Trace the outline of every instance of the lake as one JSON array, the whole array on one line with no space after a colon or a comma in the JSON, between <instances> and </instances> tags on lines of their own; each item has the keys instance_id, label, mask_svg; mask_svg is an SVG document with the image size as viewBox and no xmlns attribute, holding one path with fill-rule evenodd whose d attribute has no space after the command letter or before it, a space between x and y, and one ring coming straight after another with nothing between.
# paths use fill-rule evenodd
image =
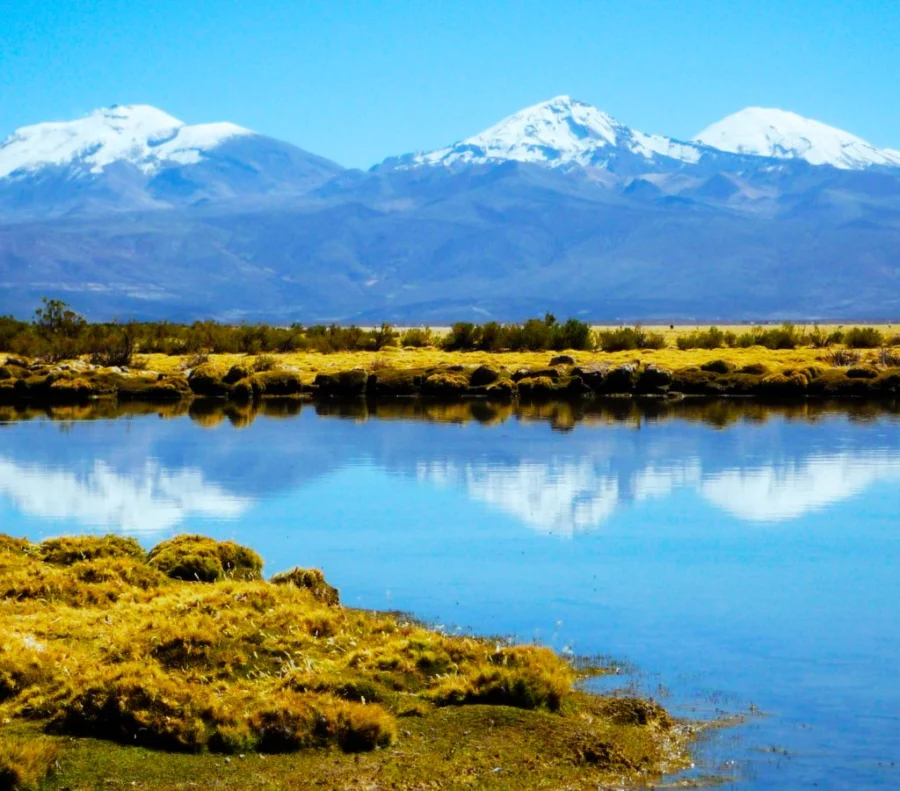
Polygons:
<instances>
[{"instance_id":1,"label":"lake","mask_svg":"<svg viewBox=\"0 0 900 791\"><path fill-rule=\"evenodd\" d=\"M179 532L198 532L247 544L262 554L269 574L297 565L321 567L349 606L403 610L448 629L509 636L581 655L602 655L623 669L612 684L636 686L678 713L704 718L742 714L742 725L713 732L699 748L697 773L726 773L728 789L887 789L900 787L900 573L900 420L897 409L865 403L770 405L749 402L621 403L529 406L408 402L330 405L267 404L261 412L200 402L188 407L79 407L71 410L0 412L0 531L37 540L54 535L112 531L135 536L148 546Z\"/></svg>"}]
</instances>

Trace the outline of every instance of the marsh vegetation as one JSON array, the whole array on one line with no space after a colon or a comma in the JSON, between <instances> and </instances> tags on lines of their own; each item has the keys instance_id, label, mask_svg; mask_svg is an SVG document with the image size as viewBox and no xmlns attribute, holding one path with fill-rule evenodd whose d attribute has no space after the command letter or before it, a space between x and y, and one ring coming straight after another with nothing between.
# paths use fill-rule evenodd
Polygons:
<instances>
[{"instance_id":1,"label":"marsh vegetation","mask_svg":"<svg viewBox=\"0 0 900 791\"><path fill-rule=\"evenodd\" d=\"M263 581L261 558L248 548L197 536L179 536L145 552L134 539L88 537L51 539L39 544L0 535L0 766L0 789L93 788L114 774L118 783L137 777L144 789L217 784L230 788L291 787L349 788L378 776L380 786L396 788L591 788L615 778L645 783L686 765L695 726L674 721L656 702L634 697L600 697L578 690L577 679L602 670L576 667L544 647L436 632L402 615L356 610L340 606L339 592L316 570L297 569ZM229 776L230 757L255 760L246 771Z\"/></svg>"},{"instance_id":2,"label":"marsh vegetation","mask_svg":"<svg viewBox=\"0 0 900 791\"><path fill-rule=\"evenodd\" d=\"M543 400L592 396L752 396L770 398L841 397L893 398L900 389L900 337L876 327L806 328L788 324L773 328L661 330L624 327L594 330L579 320L558 321L551 315L517 324L457 324L441 335L418 327L399 332L386 323L378 328L231 326L202 321L189 326L163 323L89 324L62 302L46 301L31 323L0 319L0 348L7 350L0 371L0 404L75 404L106 398L128 401L173 402L196 398L224 398L240 404L275 398L341 399L409 397Z\"/></svg>"}]
</instances>

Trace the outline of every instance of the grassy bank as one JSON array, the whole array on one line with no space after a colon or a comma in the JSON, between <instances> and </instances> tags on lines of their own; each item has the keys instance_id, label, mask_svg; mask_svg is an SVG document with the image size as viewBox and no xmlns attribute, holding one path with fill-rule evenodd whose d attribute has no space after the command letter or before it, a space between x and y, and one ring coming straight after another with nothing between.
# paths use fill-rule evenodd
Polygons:
<instances>
[{"instance_id":1,"label":"grassy bank","mask_svg":"<svg viewBox=\"0 0 900 791\"><path fill-rule=\"evenodd\" d=\"M900 391L900 348L856 350L843 347L827 348L770 349L762 347L687 350L667 347L661 349L613 352L485 352L447 351L435 348L383 350L379 352L289 353L274 355L215 354L196 356L151 354L135 356L130 367L99 366L81 358L48 365L45 361L6 356L0 365L0 406L31 404L61 405L86 403L98 399L160 403L185 401L196 397L224 399L241 405L268 399L382 399L417 397L436 399L480 397L496 401L566 399L600 396L752 396L762 398L838 398L847 397L896 398Z\"/></svg>"},{"instance_id":2,"label":"grassy bank","mask_svg":"<svg viewBox=\"0 0 900 791\"><path fill-rule=\"evenodd\" d=\"M644 785L688 764L687 747L697 728L674 720L654 702L630 697L602 697L579 692L576 682L584 673L545 648L437 633L396 614L368 612L341 607L338 593L318 572L296 569L264 582L260 558L247 548L186 536L163 543L147 554L134 541L110 537L48 540L41 544L0 536L0 789L138 787L147 789L206 788L586 789L610 782Z\"/></svg>"},{"instance_id":3,"label":"grassy bank","mask_svg":"<svg viewBox=\"0 0 900 791\"><path fill-rule=\"evenodd\" d=\"M0 316L0 350L6 350L0 368L0 405L84 403L93 399L114 398L120 401L175 402L199 396L243 403L269 398L368 399L419 396L431 398L485 397L493 400L575 398L591 395L815 397L895 397L900 389L900 337L892 327L806 327L789 324L769 327L593 328L575 318L560 323L551 315L517 324L458 324L439 332L421 328L314 326L223 325L210 321L179 325L163 322L91 324L59 300L46 300L30 323Z\"/></svg>"}]
</instances>

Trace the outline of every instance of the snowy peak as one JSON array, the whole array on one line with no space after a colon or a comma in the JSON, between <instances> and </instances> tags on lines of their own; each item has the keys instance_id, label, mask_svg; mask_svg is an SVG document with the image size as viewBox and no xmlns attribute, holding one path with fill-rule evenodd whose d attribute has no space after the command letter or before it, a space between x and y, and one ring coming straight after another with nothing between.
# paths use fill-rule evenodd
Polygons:
<instances>
[{"instance_id":1,"label":"snowy peak","mask_svg":"<svg viewBox=\"0 0 900 791\"><path fill-rule=\"evenodd\" d=\"M413 165L453 165L476 164L493 161L514 161L556 166L572 164L604 166L612 152L624 152L648 159L659 155L694 163L701 157L698 147L659 136L649 135L631 129L595 107L567 96L559 96L514 113L488 129L446 148L428 153L414 155L410 160Z\"/></svg>"},{"instance_id":2,"label":"snowy peak","mask_svg":"<svg viewBox=\"0 0 900 791\"><path fill-rule=\"evenodd\" d=\"M158 109L147 105L123 105L102 108L78 120L66 122L51 122L20 128L0 144L0 178L23 175L48 166L73 166L81 173L99 174L107 166L120 161L129 162L148 174L156 172L167 162L182 165L200 163L205 152L236 136L252 135L251 131L230 123L216 123L190 126Z\"/></svg>"},{"instance_id":3,"label":"snowy peak","mask_svg":"<svg viewBox=\"0 0 900 791\"><path fill-rule=\"evenodd\" d=\"M802 159L814 165L828 165L843 169L862 169L874 166L900 166L900 151L881 149L850 133L784 110L755 107L748 107L709 126L693 138L697 142L726 152L782 159Z\"/></svg>"}]
</instances>

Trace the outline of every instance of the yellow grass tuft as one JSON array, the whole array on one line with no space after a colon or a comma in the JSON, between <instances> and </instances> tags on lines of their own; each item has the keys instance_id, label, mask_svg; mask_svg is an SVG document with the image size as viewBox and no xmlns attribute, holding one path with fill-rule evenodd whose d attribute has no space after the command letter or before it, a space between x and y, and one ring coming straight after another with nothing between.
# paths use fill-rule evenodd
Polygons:
<instances>
[{"instance_id":1,"label":"yellow grass tuft","mask_svg":"<svg viewBox=\"0 0 900 791\"><path fill-rule=\"evenodd\" d=\"M29 739L0 735L0 791L36 791L47 776L55 767L60 751L57 745L47 740Z\"/></svg>"}]
</instances>

